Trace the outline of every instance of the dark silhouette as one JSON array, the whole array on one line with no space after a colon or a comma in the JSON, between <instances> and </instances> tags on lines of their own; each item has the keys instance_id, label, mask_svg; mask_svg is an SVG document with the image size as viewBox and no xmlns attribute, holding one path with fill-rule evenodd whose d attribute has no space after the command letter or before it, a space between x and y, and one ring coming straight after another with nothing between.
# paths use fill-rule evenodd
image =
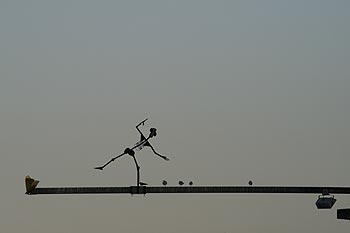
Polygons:
<instances>
[{"instance_id":1,"label":"dark silhouette","mask_svg":"<svg viewBox=\"0 0 350 233\"><path fill-rule=\"evenodd\" d=\"M102 166L93 168L95 169L102 170L108 165L112 162L126 154L130 155L134 160L136 166L137 172L137 186L141 185L145 185L145 183L140 182L140 167L135 157L135 153L134 149L140 150L144 147L147 146L151 148L154 153L165 160L169 161L169 158L156 152L153 147L149 142L149 139L156 136L157 135L156 128L152 128L151 127L149 136L146 138L138 127L145 124L143 123L149 119L145 119L136 126L136 128L140 134L142 136L141 137L140 141L135 144L132 148L126 148L123 153L114 157Z\"/></svg>"},{"instance_id":2,"label":"dark silhouette","mask_svg":"<svg viewBox=\"0 0 350 233\"><path fill-rule=\"evenodd\" d=\"M164 186L167 185L167 181L165 180L163 180L162 183Z\"/></svg>"}]
</instances>

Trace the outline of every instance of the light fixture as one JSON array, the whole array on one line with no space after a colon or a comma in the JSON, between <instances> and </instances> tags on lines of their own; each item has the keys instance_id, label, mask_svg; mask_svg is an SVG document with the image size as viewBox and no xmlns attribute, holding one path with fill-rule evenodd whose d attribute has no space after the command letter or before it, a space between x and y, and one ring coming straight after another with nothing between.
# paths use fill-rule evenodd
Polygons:
<instances>
[{"instance_id":1,"label":"light fixture","mask_svg":"<svg viewBox=\"0 0 350 233\"><path fill-rule=\"evenodd\" d=\"M336 200L333 195L320 195L319 194L318 199L315 204L316 204L317 208L320 209L330 209L332 208L336 201Z\"/></svg>"}]
</instances>

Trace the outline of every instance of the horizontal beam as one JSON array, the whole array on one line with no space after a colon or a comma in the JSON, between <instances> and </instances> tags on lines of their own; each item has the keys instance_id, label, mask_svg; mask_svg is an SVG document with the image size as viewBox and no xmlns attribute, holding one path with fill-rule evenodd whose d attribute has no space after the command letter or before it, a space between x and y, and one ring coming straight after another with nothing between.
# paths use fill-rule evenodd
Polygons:
<instances>
[{"instance_id":1,"label":"horizontal beam","mask_svg":"<svg viewBox=\"0 0 350 233\"><path fill-rule=\"evenodd\" d=\"M138 194L161 193L262 193L269 194L273 193L286 194L345 194L350 194L350 187L320 187L286 186L197 186L165 187L132 186L128 187L64 187L42 188L35 188L29 195L44 194Z\"/></svg>"}]
</instances>

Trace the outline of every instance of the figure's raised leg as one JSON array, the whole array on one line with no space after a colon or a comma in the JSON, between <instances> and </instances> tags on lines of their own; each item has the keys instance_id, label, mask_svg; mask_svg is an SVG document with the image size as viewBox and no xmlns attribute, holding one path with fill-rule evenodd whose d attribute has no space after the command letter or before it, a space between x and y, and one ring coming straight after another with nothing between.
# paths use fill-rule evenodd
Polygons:
<instances>
[{"instance_id":1,"label":"figure's raised leg","mask_svg":"<svg viewBox=\"0 0 350 233\"><path fill-rule=\"evenodd\" d=\"M126 154L125 152L111 159L106 163L102 166L98 167L93 168L95 169L102 170L108 165L115 160Z\"/></svg>"}]
</instances>

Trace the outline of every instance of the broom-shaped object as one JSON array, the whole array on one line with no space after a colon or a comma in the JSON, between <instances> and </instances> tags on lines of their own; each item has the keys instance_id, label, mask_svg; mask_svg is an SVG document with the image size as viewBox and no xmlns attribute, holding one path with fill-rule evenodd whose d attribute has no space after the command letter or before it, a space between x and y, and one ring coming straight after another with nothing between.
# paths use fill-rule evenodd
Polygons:
<instances>
[{"instance_id":1,"label":"broom-shaped object","mask_svg":"<svg viewBox=\"0 0 350 233\"><path fill-rule=\"evenodd\" d=\"M37 186L39 182L39 181L32 178L28 175L25 177L26 193L26 194L30 194Z\"/></svg>"}]
</instances>

